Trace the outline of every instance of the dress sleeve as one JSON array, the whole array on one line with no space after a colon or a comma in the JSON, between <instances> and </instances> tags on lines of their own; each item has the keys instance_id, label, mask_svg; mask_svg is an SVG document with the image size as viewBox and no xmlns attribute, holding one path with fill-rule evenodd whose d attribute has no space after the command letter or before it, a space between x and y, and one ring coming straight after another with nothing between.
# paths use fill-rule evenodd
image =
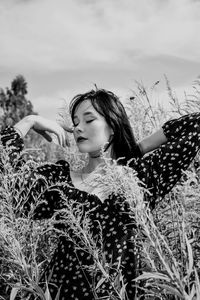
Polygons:
<instances>
[{"instance_id":1,"label":"dress sleeve","mask_svg":"<svg viewBox=\"0 0 200 300\"><path fill-rule=\"evenodd\" d=\"M162 128L164 133L167 138L167 142L148 155L147 155L142 158L132 162L132 167L137 171L139 179L144 182L151 194L148 199L152 208L155 206L155 201L159 196L162 197L169 192L181 177L183 170L186 170L196 155L199 149L200 139L200 113L193 113L179 118L171 120L165 123Z\"/></svg>"},{"instance_id":2,"label":"dress sleeve","mask_svg":"<svg viewBox=\"0 0 200 300\"><path fill-rule=\"evenodd\" d=\"M23 139L22 139L17 131L12 127L6 127L5 129L1 131L0 136L1 143L4 148L8 149L8 153L10 158L10 160L12 163L17 156L23 149L24 145ZM2 170L2 166L1 164L1 168ZM1 162L2 164L2 161Z\"/></svg>"},{"instance_id":3,"label":"dress sleeve","mask_svg":"<svg viewBox=\"0 0 200 300\"><path fill-rule=\"evenodd\" d=\"M27 183L19 196L23 199L23 211L26 215L30 211L32 207L36 206L33 213L33 218L36 219L48 218L52 216L55 210L62 208L62 199L61 195L66 189L66 184L68 180L69 176L69 165L67 161L61 160L54 164L48 164L42 165L32 171L32 175L26 178ZM23 140L18 133L13 127L8 127L0 133L0 137L2 145L6 149L8 149L9 158L11 163L15 163L15 159L22 150L23 150L24 144ZM4 171L2 159L0 155L0 171ZM20 167L21 163L17 159L17 164L13 164L17 167ZM19 188L16 184L16 189L20 189Z\"/></svg>"},{"instance_id":4,"label":"dress sleeve","mask_svg":"<svg viewBox=\"0 0 200 300\"><path fill-rule=\"evenodd\" d=\"M68 184L69 168L69 164L65 161L60 161L55 164L46 164L39 167L33 172L32 176L29 181L29 187L28 192L29 194L27 198L27 202L24 207L25 211L29 211L31 203L34 203L36 207L33 213L33 219L41 219L48 218L52 217L55 211L60 209L64 207L63 203L63 199L62 195L66 193L66 191Z\"/></svg>"}]
</instances>

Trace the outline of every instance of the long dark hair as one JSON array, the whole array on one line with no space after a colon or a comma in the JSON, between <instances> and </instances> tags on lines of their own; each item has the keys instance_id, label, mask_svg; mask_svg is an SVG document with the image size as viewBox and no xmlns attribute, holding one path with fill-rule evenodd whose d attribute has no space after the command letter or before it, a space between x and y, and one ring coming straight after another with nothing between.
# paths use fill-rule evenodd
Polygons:
<instances>
[{"instance_id":1,"label":"long dark hair","mask_svg":"<svg viewBox=\"0 0 200 300\"><path fill-rule=\"evenodd\" d=\"M140 157L141 153L135 139L129 120L124 107L117 96L113 93L104 89L97 89L96 91L92 90L83 94L79 94L75 96L72 100L70 104L70 112L72 120L77 106L85 100L89 100L98 113L102 115L105 119L107 123L114 132L112 140L112 154L115 159L123 158L119 160L119 164L125 164L131 159L135 157Z\"/></svg>"}]
</instances>

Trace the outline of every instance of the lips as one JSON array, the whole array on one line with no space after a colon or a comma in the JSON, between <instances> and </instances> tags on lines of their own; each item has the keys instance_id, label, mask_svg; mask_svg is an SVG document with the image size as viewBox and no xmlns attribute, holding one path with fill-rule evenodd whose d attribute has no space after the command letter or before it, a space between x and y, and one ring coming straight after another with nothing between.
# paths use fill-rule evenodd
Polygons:
<instances>
[{"instance_id":1,"label":"lips","mask_svg":"<svg viewBox=\"0 0 200 300\"><path fill-rule=\"evenodd\" d=\"M80 136L77 138L77 142L80 143L78 142L82 142L88 139Z\"/></svg>"}]
</instances>

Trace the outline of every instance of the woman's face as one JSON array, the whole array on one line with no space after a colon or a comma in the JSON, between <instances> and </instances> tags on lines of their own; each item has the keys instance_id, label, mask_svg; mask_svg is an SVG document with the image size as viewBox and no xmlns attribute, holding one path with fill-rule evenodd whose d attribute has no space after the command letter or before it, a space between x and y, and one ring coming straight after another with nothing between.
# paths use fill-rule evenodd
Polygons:
<instances>
[{"instance_id":1,"label":"woman's face","mask_svg":"<svg viewBox=\"0 0 200 300\"><path fill-rule=\"evenodd\" d=\"M113 132L106 122L104 117L98 113L92 105L90 100L85 100L77 106L73 117L74 131L74 136L75 140L80 152L84 153L88 153L92 154L100 150L105 144L109 142L110 137Z\"/></svg>"}]
</instances>

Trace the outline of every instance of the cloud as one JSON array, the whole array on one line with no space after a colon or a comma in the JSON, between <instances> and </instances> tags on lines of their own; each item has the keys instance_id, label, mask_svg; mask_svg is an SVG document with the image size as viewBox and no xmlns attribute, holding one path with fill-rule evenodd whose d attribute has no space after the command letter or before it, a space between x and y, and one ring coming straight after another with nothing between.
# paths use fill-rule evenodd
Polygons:
<instances>
[{"instance_id":1,"label":"cloud","mask_svg":"<svg viewBox=\"0 0 200 300\"><path fill-rule=\"evenodd\" d=\"M147 1L143 0L103 0L99 1L65 0L53 1L55 0L13 1L9 0L0 2L0 34L1 38L0 57L0 66L11 70L15 68L23 71L30 70L38 72L48 72L85 69L89 66L97 68L103 64L113 66L120 64L127 68L131 64L137 64L138 60L146 57L160 55L178 56L188 60L199 61L200 57L199 47L200 43L199 29L200 2L190 0L151 0Z\"/></svg>"},{"instance_id":2,"label":"cloud","mask_svg":"<svg viewBox=\"0 0 200 300\"><path fill-rule=\"evenodd\" d=\"M183 89L199 75L200 65L200 37L199 33L200 13L200 1L190 0L96 0L9 0L0 2L0 37L1 41L0 54L0 87L8 86L10 81L19 73L23 74L28 82L29 97L37 111L45 115L54 116L56 110L60 105L60 98L70 99L78 93L90 90L95 82L99 87L106 88L115 92L122 97L126 97L134 86L134 80L143 81L146 86L152 86L154 82L158 80L163 81L163 74L167 74L173 86Z\"/></svg>"}]
</instances>

